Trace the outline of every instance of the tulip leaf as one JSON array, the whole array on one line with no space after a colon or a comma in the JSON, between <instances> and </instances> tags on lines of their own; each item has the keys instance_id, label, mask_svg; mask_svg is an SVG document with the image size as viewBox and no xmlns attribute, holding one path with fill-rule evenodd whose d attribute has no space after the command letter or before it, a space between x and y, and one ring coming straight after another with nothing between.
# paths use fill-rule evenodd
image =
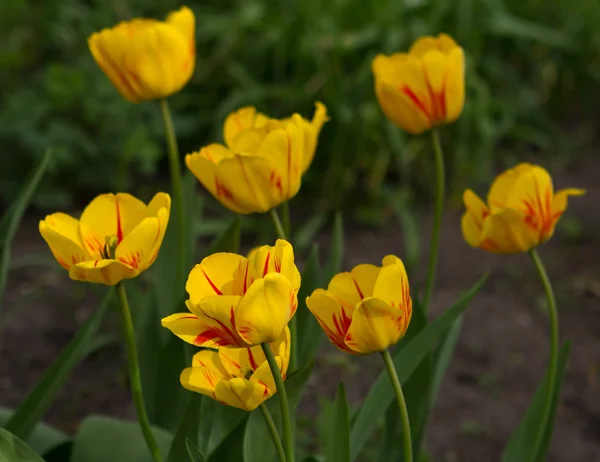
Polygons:
<instances>
[{"instance_id":1,"label":"tulip leaf","mask_svg":"<svg viewBox=\"0 0 600 462\"><path fill-rule=\"evenodd\" d=\"M10 266L11 245L20 223L23 215L49 163L52 153L51 149L47 149L38 166L31 172L29 177L23 184L17 196L13 201L12 205L8 211L4 214L0 220L0 308L2 303L5 286Z\"/></svg>"},{"instance_id":2,"label":"tulip leaf","mask_svg":"<svg viewBox=\"0 0 600 462\"><path fill-rule=\"evenodd\" d=\"M21 403L5 426L6 429L26 440L37 424L43 417L72 371L78 363L92 351L90 347L94 348L99 345L93 343L93 337L101 324L109 309L112 295L111 289L95 311L78 331L69 344L63 349L59 355L46 371L35 387Z\"/></svg>"},{"instance_id":3,"label":"tulip leaf","mask_svg":"<svg viewBox=\"0 0 600 462\"><path fill-rule=\"evenodd\" d=\"M276 460L276 454L271 435L260 411L255 409L250 415L244 437L244 462L258 462ZM285 381L285 386L292 415L300 401L312 370L312 363L296 371L288 376ZM269 410L277 428L281 429L281 415L278 398L280 397L275 393L265 404Z\"/></svg>"},{"instance_id":4,"label":"tulip leaf","mask_svg":"<svg viewBox=\"0 0 600 462\"><path fill-rule=\"evenodd\" d=\"M70 462L146 462L152 459L138 422L128 421L98 416L90 416L83 421L77 434L74 439L73 448ZM166 454L171 444L173 436L159 427L152 427L152 432L162 455Z\"/></svg>"},{"instance_id":5,"label":"tulip leaf","mask_svg":"<svg viewBox=\"0 0 600 462\"><path fill-rule=\"evenodd\" d=\"M0 429L0 461L11 462L45 462L40 455L39 455L23 441L5 429Z\"/></svg>"},{"instance_id":6,"label":"tulip leaf","mask_svg":"<svg viewBox=\"0 0 600 462\"><path fill-rule=\"evenodd\" d=\"M331 278L341 270L343 262L344 250L344 237L343 218L341 212L337 212L335 218L330 244L330 250L324 272L324 280L328 283Z\"/></svg>"},{"instance_id":7,"label":"tulip leaf","mask_svg":"<svg viewBox=\"0 0 600 462\"><path fill-rule=\"evenodd\" d=\"M315 236L320 232L327 222L327 214L324 212L317 212L310 216L297 230L294 234L293 242L294 244L294 248L298 250L305 250L311 246L315 239Z\"/></svg>"},{"instance_id":8,"label":"tulip leaf","mask_svg":"<svg viewBox=\"0 0 600 462\"><path fill-rule=\"evenodd\" d=\"M64 443L69 441L69 437L62 432L40 421L39 420L30 433L28 437L24 439L28 445L32 447L37 453L44 454L56 447ZM6 424L14 413L15 411L0 407L0 428L6 428Z\"/></svg>"},{"instance_id":9,"label":"tulip leaf","mask_svg":"<svg viewBox=\"0 0 600 462\"><path fill-rule=\"evenodd\" d=\"M513 433L503 453L502 462L541 462L545 460L553 431L556 412L559 402L568 359L570 351L570 343L566 341L559 351L557 374L554 379L554 390L551 411L544 433L543 439L539 448L534 448L531 442L535 441L544 409L546 395L549 383L552 379L547 372L534 394L530 404L522 420Z\"/></svg>"},{"instance_id":10,"label":"tulip leaf","mask_svg":"<svg viewBox=\"0 0 600 462\"><path fill-rule=\"evenodd\" d=\"M349 413L344 386L340 382L336 395L333 407L327 440L327 445L325 455L325 462L350 462L350 432Z\"/></svg>"},{"instance_id":11,"label":"tulip leaf","mask_svg":"<svg viewBox=\"0 0 600 462\"><path fill-rule=\"evenodd\" d=\"M450 308L437 318L413 338L395 355L393 360L399 376L401 383L406 383L419 364L427 354L438 342L442 335L449 330L452 324L467 308L471 300L483 285L487 278L487 273ZM393 390L387 374L382 372L370 390L354 420L351 432L351 460L355 460L364 445L368 440L375 428L374 422L378 421L384 414L393 399Z\"/></svg>"},{"instance_id":12,"label":"tulip leaf","mask_svg":"<svg viewBox=\"0 0 600 462\"><path fill-rule=\"evenodd\" d=\"M248 462L244 460L244 447L243 442L247 424L249 419L249 415L245 415L221 442L211 454L208 459L209 462Z\"/></svg>"},{"instance_id":13,"label":"tulip leaf","mask_svg":"<svg viewBox=\"0 0 600 462\"><path fill-rule=\"evenodd\" d=\"M318 246L314 244L301 277L302 282L298 296L299 308L296 313L297 323L297 336L303 340L299 342L298 363L300 368L313 360L318 350L322 337L322 331L316 319L308 309L306 305L306 297L322 284L321 283Z\"/></svg>"},{"instance_id":14,"label":"tulip leaf","mask_svg":"<svg viewBox=\"0 0 600 462\"><path fill-rule=\"evenodd\" d=\"M201 394L188 392L187 400L183 416L175 433L173 441L167 458L167 462L177 462L185 460L186 456L189 451L189 444L195 445L198 439L199 423L203 397Z\"/></svg>"},{"instance_id":15,"label":"tulip leaf","mask_svg":"<svg viewBox=\"0 0 600 462\"><path fill-rule=\"evenodd\" d=\"M191 462L207 462L206 456L202 452L189 438L186 438L185 443L187 451L189 457ZM183 459L178 459L181 460Z\"/></svg>"},{"instance_id":16,"label":"tulip leaf","mask_svg":"<svg viewBox=\"0 0 600 462\"><path fill-rule=\"evenodd\" d=\"M453 355L460 333L462 325L462 316L456 319L449 330L444 336L441 344L436 354L432 351L428 354L408 381L404 390L406 399L409 404L409 413L411 421L412 438L415 456L419 454L429 417L435 404L443 379Z\"/></svg>"}]
</instances>

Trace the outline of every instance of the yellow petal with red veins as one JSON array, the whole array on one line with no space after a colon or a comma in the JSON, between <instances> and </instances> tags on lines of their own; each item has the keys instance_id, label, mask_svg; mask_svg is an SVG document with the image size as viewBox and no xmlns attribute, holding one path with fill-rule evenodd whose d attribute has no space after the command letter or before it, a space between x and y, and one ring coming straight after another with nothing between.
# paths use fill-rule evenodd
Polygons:
<instances>
[{"instance_id":1,"label":"yellow petal with red veins","mask_svg":"<svg viewBox=\"0 0 600 462\"><path fill-rule=\"evenodd\" d=\"M275 175L274 161L252 155L236 155L232 158L224 159L218 166L216 181L220 186L215 197L225 206L240 214L263 213L280 204L289 198L284 195L286 190L282 178Z\"/></svg>"},{"instance_id":2,"label":"yellow petal with red veins","mask_svg":"<svg viewBox=\"0 0 600 462\"><path fill-rule=\"evenodd\" d=\"M358 265L350 272L339 273L333 277L328 286L328 292L332 294L338 301L344 305L347 311L351 311L361 300L368 296L372 296L373 290L380 268L374 265L368 264Z\"/></svg>"},{"instance_id":3,"label":"yellow petal with red veins","mask_svg":"<svg viewBox=\"0 0 600 462\"><path fill-rule=\"evenodd\" d=\"M156 257L154 250L157 249L156 244L164 235L164 231L161 230L160 221L158 217L150 217L145 219L130 233L129 233L117 247L115 253L115 258L125 264L140 271L146 270ZM164 210L162 214L167 214Z\"/></svg>"},{"instance_id":4,"label":"yellow petal with red veins","mask_svg":"<svg viewBox=\"0 0 600 462\"><path fill-rule=\"evenodd\" d=\"M79 263L71 267L69 271L70 279L89 282L100 283L111 286L116 284L126 279L130 279L135 277L139 274L138 270L119 261L115 260L106 259L104 260L90 260Z\"/></svg>"},{"instance_id":5,"label":"yellow petal with red veins","mask_svg":"<svg viewBox=\"0 0 600 462\"><path fill-rule=\"evenodd\" d=\"M233 280L237 269L246 259L242 256L231 253L217 253L204 258L201 263L196 265L189 274L186 286L186 290L189 295L189 299L192 304L196 304L201 301L204 297L224 294L229 295L233 294Z\"/></svg>"},{"instance_id":6,"label":"yellow petal with red veins","mask_svg":"<svg viewBox=\"0 0 600 462\"><path fill-rule=\"evenodd\" d=\"M568 196L579 196L583 195L587 192L583 189L567 188L569 189L563 189L558 191L555 195L552 202L552 216L554 217L555 221L558 220L567 207L568 201Z\"/></svg>"},{"instance_id":7,"label":"yellow petal with red veins","mask_svg":"<svg viewBox=\"0 0 600 462\"><path fill-rule=\"evenodd\" d=\"M140 200L128 194L120 193L116 194L104 194L96 197L84 210L80 219L80 226L81 238L86 249L93 258L101 258L100 252L104 247L106 237L117 236L119 243L147 216L147 206Z\"/></svg>"},{"instance_id":8,"label":"yellow petal with red veins","mask_svg":"<svg viewBox=\"0 0 600 462\"><path fill-rule=\"evenodd\" d=\"M420 134L430 129L432 125L427 114L421 110L415 108L413 101L405 94L385 82L377 81L375 91L379 103L387 118L394 122L398 126L407 132L415 135Z\"/></svg>"},{"instance_id":9,"label":"yellow petal with red veins","mask_svg":"<svg viewBox=\"0 0 600 462\"><path fill-rule=\"evenodd\" d=\"M209 192L225 206L236 213L243 213L243 209L236 203L230 191L225 185L221 183L217 176L217 165L224 159L229 158L233 158L234 154L224 146L219 144L212 144L203 148L198 152L186 155L185 160L187 167Z\"/></svg>"},{"instance_id":10,"label":"yellow petal with red veins","mask_svg":"<svg viewBox=\"0 0 600 462\"><path fill-rule=\"evenodd\" d=\"M281 274L287 278L296 292L300 286L300 274L294 262L294 253L292 245L288 242L282 239L277 239L275 246L269 246L267 245L259 247L249 254L249 260L251 271L248 273L253 275L255 279L264 276L269 273L276 272Z\"/></svg>"},{"instance_id":11,"label":"yellow petal with red veins","mask_svg":"<svg viewBox=\"0 0 600 462\"><path fill-rule=\"evenodd\" d=\"M527 224L525 215L517 210L511 209L506 209L502 211L491 215L485 221L479 247L492 253L507 254L526 252L540 244L540 234L536 227L533 227Z\"/></svg>"},{"instance_id":12,"label":"yellow petal with red veins","mask_svg":"<svg viewBox=\"0 0 600 462\"><path fill-rule=\"evenodd\" d=\"M345 343L352 349L361 354L369 354L386 350L390 346L396 343L405 332L405 325L402 314L398 309L392 307L380 299L374 298L367 298L360 303L353 312L351 325L345 339Z\"/></svg>"},{"instance_id":13,"label":"yellow petal with red veins","mask_svg":"<svg viewBox=\"0 0 600 462\"><path fill-rule=\"evenodd\" d=\"M73 265L91 258L82 245L79 236L79 221L70 216L63 213L56 213L49 215L39 223L39 230L42 236L49 246L58 263L66 269L70 269Z\"/></svg>"},{"instance_id":14,"label":"yellow petal with red veins","mask_svg":"<svg viewBox=\"0 0 600 462\"><path fill-rule=\"evenodd\" d=\"M177 313L161 319L161 325L186 342L198 346L196 339L205 329L205 323L200 321L196 315L191 313Z\"/></svg>"},{"instance_id":15,"label":"yellow petal with red veins","mask_svg":"<svg viewBox=\"0 0 600 462\"><path fill-rule=\"evenodd\" d=\"M498 176L493 182L487 197L487 202L493 212L506 208L509 195L510 195L514 184L521 175L531 169L533 165L526 163L522 163L512 168L507 170Z\"/></svg>"},{"instance_id":16,"label":"yellow petal with red veins","mask_svg":"<svg viewBox=\"0 0 600 462\"><path fill-rule=\"evenodd\" d=\"M217 352L209 350L204 350L195 354L192 361L192 367L186 369L181 373L180 380L183 387L189 390L206 395L216 400L215 390L218 383L229 378L227 372L220 362L219 356Z\"/></svg>"},{"instance_id":17,"label":"yellow petal with red veins","mask_svg":"<svg viewBox=\"0 0 600 462\"><path fill-rule=\"evenodd\" d=\"M383 266L377 278L373 292L373 297L382 300L392 307L397 309L403 316L403 326L405 332L412 315L412 299L411 301L408 279L405 268L401 260L397 257L393 255L389 255L383 258Z\"/></svg>"},{"instance_id":18,"label":"yellow petal with red veins","mask_svg":"<svg viewBox=\"0 0 600 462\"><path fill-rule=\"evenodd\" d=\"M272 392L265 386L259 383L250 381L240 378L234 378L229 380L223 380L218 383L215 391L216 399L223 403L233 407L248 411L252 411L272 395Z\"/></svg>"},{"instance_id":19,"label":"yellow petal with red veins","mask_svg":"<svg viewBox=\"0 0 600 462\"><path fill-rule=\"evenodd\" d=\"M244 341L250 345L256 345L267 342L273 342L279 338L293 314L297 305L297 298L292 286L286 277L276 273L269 273L264 278L256 280L248 290L235 311L235 318L237 331Z\"/></svg>"},{"instance_id":20,"label":"yellow petal with red veins","mask_svg":"<svg viewBox=\"0 0 600 462\"><path fill-rule=\"evenodd\" d=\"M189 301L185 302L191 312L197 316L201 326L201 330L195 340L195 345L209 348L232 347L236 348L247 347L252 344L243 340L239 333L241 326L237 319L237 307L240 303L241 297L232 295L217 295L213 296L204 297L196 306Z\"/></svg>"},{"instance_id":21,"label":"yellow petal with red veins","mask_svg":"<svg viewBox=\"0 0 600 462\"><path fill-rule=\"evenodd\" d=\"M311 296L306 298L306 304L308 308L317 320L332 344L343 351L350 353L355 353L344 341L352 320L352 312L355 306L344 305L340 304L333 296L333 295L322 289L316 289Z\"/></svg>"}]
</instances>

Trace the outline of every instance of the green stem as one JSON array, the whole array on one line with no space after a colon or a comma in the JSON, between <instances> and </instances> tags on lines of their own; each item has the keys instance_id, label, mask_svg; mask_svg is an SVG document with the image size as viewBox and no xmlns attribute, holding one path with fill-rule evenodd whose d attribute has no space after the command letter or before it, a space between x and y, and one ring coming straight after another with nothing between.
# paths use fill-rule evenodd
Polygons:
<instances>
[{"instance_id":1,"label":"green stem","mask_svg":"<svg viewBox=\"0 0 600 462\"><path fill-rule=\"evenodd\" d=\"M272 208L269 213L276 232L278 238L282 239L287 240L286 234L278 213L276 209Z\"/></svg>"},{"instance_id":2,"label":"green stem","mask_svg":"<svg viewBox=\"0 0 600 462\"><path fill-rule=\"evenodd\" d=\"M289 201L285 201L281 206L281 208L282 222L285 235L288 236L290 235L290 229L291 225L290 220L291 220L290 216L290 212Z\"/></svg>"},{"instance_id":3,"label":"green stem","mask_svg":"<svg viewBox=\"0 0 600 462\"><path fill-rule=\"evenodd\" d=\"M291 338L290 359L290 363L289 367L290 371L294 371L297 366L298 347L297 346L297 324L295 316L290 320L289 325ZM276 209L272 208L269 213L277 235L281 239L287 240L286 232L278 213Z\"/></svg>"},{"instance_id":4,"label":"green stem","mask_svg":"<svg viewBox=\"0 0 600 462\"><path fill-rule=\"evenodd\" d=\"M119 297L127 352L131 390L136 410L138 420L147 445L155 462L162 462L162 457L160 451L152 433L143 398L138 358L133 325L131 314L125 288L122 282L116 285L116 290Z\"/></svg>"},{"instance_id":5,"label":"green stem","mask_svg":"<svg viewBox=\"0 0 600 462\"><path fill-rule=\"evenodd\" d=\"M544 288L548 303L548 312L550 324L550 354L548 372L548 379L549 381L544 402L544 409L537 434L534 442L535 453L536 455L542 442L545 430L549 422L547 422L550 417L552 405L558 361L558 343L559 339L558 332L558 316L555 297L552 286L544 266L535 249L531 249L529 254L535 266Z\"/></svg>"},{"instance_id":6,"label":"green stem","mask_svg":"<svg viewBox=\"0 0 600 462\"><path fill-rule=\"evenodd\" d=\"M436 176L435 209L433 226L430 245L430 252L425 292L423 304L423 310L427 313L434 287L440 240L441 224L444 206L445 184L445 176L443 152L438 131L435 129L432 130L432 139L435 158Z\"/></svg>"},{"instance_id":7,"label":"green stem","mask_svg":"<svg viewBox=\"0 0 600 462\"><path fill-rule=\"evenodd\" d=\"M176 272L176 278L177 290L183 286L184 270L186 266L186 234L185 211L183 195L181 169L176 137L173 123L168 103L166 99L162 99L160 104L168 147L169 160L174 206L176 211L178 235L178 258Z\"/></svg>"},{"instance_id":8,"label":"green stem","mask_svg":"<svg viewBox=\"0 0 600 462\"><path fill-rule=\"evenodd\" d=\"M274 378L278 393L281 411L283 436L283 443L287 462L294 462L294 449L292 435L292 430L290 412L286 389L281 376L280 370L269 343L263 343L261 346L265 355Z\"/></svg>"},{"instance_id":9,"label":"green stem","mask_svg":"<svg viewBox=\"0 0 600 462\"><path fill-rule=\"evenodd\" d=\"M283 446L280 439L279 435L272 417L266 405L263 403L259 406L262 413L266 423L271 435L273 442L277 452L280 462L286 462L286 458Z\"/></svg>"},{"instance_id":10,"label":"green stem","mask_svg":"<svg viewBox=\"0 0 600 462\"><path fill-rule=\"evenodd\" d=\"M404 462L412 462L412 448L411 431L407 407L401 385L394 365L392 359L388 350L384 350L381 354L393 387L401 417L404 455Z\"/></svg>"}]
</instances>

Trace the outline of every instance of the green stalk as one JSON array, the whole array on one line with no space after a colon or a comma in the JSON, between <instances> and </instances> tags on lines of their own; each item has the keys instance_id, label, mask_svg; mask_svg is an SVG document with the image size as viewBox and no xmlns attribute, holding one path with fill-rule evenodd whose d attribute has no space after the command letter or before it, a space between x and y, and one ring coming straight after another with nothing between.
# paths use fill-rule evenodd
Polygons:
<instances>
[{"instance_id":1,"label":"green stalk","mask_svg":"<svg viewBox=\"0 0 600 462\"><path fill-rule=\"evenodd\" d=\"M184 270L186 266L186 236L185 211L182 184L182 177L178 150L176 136L170 110L167 99L161 100L161 110L168 147L169 160L173 198L174 206L177 219L177 228L179 233L178 240L178 257L176 269L176 286L178 291L183 286Z\"/></svg>"},{"instance_id":2,"label":"green stalk","mask_svg":"<svg viewBox=\"0 0 600 462\"><path fill-rule=\"evenodd\" d=\"M559 337L558 316L555 297L552 286L545 268L540 258L535 249L531 249L529 254L535 266L544 288L548 303L548 312L550 324L550 354L548 372L548 378L549 382L546 390L546 394L544 402L544 408L538 431L534 441L533 440L536 455L543 440L545 430L548 424L548 419L550 418L558 363L558 345Z\"/></svg>"},{"instance_id":3,"label":"green stalk","mask_svg":"<svg viewBox=\"0 0 600 462\"><path fill-rule=\"evenodd\" d=\"M432 129L432 139L435 158L436 176L435 209L434 220L430 245L430 253L424 299L423 304L423 310L427 313L434 287L437 263L439 252L441 225L444 205L445 183L444 159L439 134L437 129Z\"/></svg>"},{"instance_id":4,"label":"green stalk","mask_svg":"<svg viewBox=\"0 0 600 462\"><path fill-rule=\"evenodd\" d=\"M286 458L283 446L280 439L279 435L272 417L266 405L263 403L259 406L271 435L272 439L278 455L280 462L286 462Z\"/></svg>"},{"instance_id":5,"label":"green stalk","mask_svg":"<svg viewBox=\"0 0 600 462\"><path fill-rule=\"evenodd\" d=\"M407 407L401 385L392 359L388 350L384 350L381 354L393 387L401 417L404 455L404 462L412 462L412 448L411 431Z\"/></svg>"},{"instance_id":6,"label":"green stalk","mask_svg":"<svg viewBox=\"0 0 600 462\"><path fill-rule=\"evenodd\" d=\"M270 344L264 342L261 346L265 355L273 376L277 389L281 411L283 436L283 443L286 460L288 462L294 462L294 448L292 434L292 429L289 405L286 391L277 362L271 348Z\"/></svg>"},{"instance_id":7,"label":"green stalk","mask_svg":"<svg viewBox=\"0 0 600 462\"><path fill-rule=\"evenodd\" d=\"M135 406L138 420L147 445L155 462L162 462L163 460L160 451L152 433L143 398L138 358L134 331L130 309L124 285L121 282L116 285L116 289L119 299L121 308L123 327L127 352L131 390Z\"/></svg>"},{"instance_id":8,"label":"green stalk","mask_svg":"<svg viewBox=\"0 0 600 462\"><path fill-rule=\"evenodd\" d=\"M269 213L278 238L282 239L287 240L286 234L278 213L276 209L272 208Z\"/></svg>"}]
</instances>

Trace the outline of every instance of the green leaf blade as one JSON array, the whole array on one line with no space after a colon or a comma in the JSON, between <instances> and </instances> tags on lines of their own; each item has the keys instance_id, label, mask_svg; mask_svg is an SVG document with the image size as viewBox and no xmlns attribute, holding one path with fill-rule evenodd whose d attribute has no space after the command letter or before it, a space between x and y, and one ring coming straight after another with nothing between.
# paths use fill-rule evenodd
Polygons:
<instances>
[{"instance_id":1,"label":"green leaf blade","mask_svg":"<svg viewBox=\"0 0 600 462\"><path fill-rule=\"evenodd\" d=\"M329 429L328 442L325 454L325 462L350 462L350 431L349 412L344 385L340 383L336 395Z\"/></svg>"}]
</instances>

